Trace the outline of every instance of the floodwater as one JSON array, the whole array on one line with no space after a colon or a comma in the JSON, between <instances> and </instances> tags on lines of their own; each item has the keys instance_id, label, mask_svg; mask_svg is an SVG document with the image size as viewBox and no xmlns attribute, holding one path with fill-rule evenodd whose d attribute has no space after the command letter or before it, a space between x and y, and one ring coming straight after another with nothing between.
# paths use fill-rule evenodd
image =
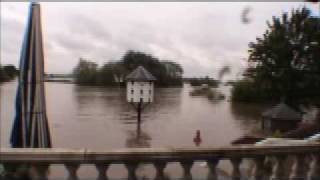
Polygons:
<instances>
[{"instance_id":1,"label":"floodwater","mask_svg":"<svg viewBox=\"0 0 320 180\"><path fill-rule=\"evenodd\" d=\"M186 83L183 88L159 88L155 89L155 102L147 106L144 110L142 116L141 135L137 138L136 112L130 104L126 102L125 93L125 89L121 88L94 87L86 86L78 86L73 84L53 83L46 83L47 112L52 136L53 146L57 148L85 148L93 150L109 150L121 148L148 147L171 147L175 148L192 147L196 147L193 141L197 130L200 130L202 141L199 147L217 147L229 145L231 141L245 134L251 133L259 130L259 116L264 107L254 105L240 104L234 104L229 101L230 87L223 87L219 90L228 96L225 100L217 101L210 100L205 97L190 97L189 92L193 89ZM1 105L0 109L1 125L1 147L9 147L9 138L14 116L14 103L16 92L17 82L10 82L0 85L0 91ZM123 167L118 167L118 164L111 168L115 169L113 175L117 177L121 177ZM89 174L94 168L92 167L85 171L82 167L80 174ZM150 168L146 166L139 169ZM202 174L200 170L195 173ZM183 171L179 170L178 176ZM140 174L145 173L141 169Z\"/></svg>"}]
</instances>

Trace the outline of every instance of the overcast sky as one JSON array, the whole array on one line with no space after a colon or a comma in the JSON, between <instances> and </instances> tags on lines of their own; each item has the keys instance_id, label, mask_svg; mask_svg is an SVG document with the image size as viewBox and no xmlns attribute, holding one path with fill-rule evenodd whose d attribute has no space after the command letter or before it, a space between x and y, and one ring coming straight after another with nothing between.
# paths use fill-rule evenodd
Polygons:
<instances>
[{"instance_id":1,"label":"overcast sky","mask_svg":"<svg viewBox=\"0 0 320 180\"><path fill-rule=\"evenodd\" d=\"M202 2L198 3L192 2L122 2L118 3L114 2L41 2L43 31L45 52L46 72L51 73L70 73L81 57L89 59L96 62L100 65L111 60L119 60L127 50L137 50L152 54L160 59L176 61L184 67L186 77L207 75L215 77L222 66L232 66L232 78L246 67L248 43L257 37L262 35L266 28L266 21L284 12L288 12L293 8L302 7L305 3L301 2L284 2L280 3L272 2ZM1 2L1 63L18 65L22 40L28 13L28 3L20 2ZM247 24L242 22L241 14L248 6L250 10L247 17L251 22ZM307 3L306 6L312 10L315 15L319 15L319 4Z\"/></svg>"}]
</instances>

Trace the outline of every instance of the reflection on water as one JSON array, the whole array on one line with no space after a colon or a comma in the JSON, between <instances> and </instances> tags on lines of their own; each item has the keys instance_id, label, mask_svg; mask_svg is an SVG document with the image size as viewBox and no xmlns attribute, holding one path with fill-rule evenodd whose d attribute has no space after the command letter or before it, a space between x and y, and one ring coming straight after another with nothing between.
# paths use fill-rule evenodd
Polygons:
<instances>
[{"instance_id":1,"label":"reflection on water","mask_svg":"<svg viewBox=\"0 0 320 180\"><path fill-rule=\"evenodd\" d=\"M140 132L137 128L137 131L128 131L128 137L126 141L126 147L131 148L147 148L151 147L150 143L151 139L151 137L146 133L140 130Z\"/></svg>"},{"instance_id":2,"label":"reflection on water","mask_svg":"<svg viewBox=\"0 0 320 180\"><path fill-rule=\"evenodd\" d=\"M266 104L264 105L248 104L231 102L230 104L231 108L231 112L240 127L246 131L253 133L261 133L261 113L270 107L270 105Z\"/></svg>"},{"instance_id":3,"label":"reflection on water","mask_svg":"<svg viewBox=\"0 0 320 180\"><path fill-rule=\"evenodd\" d=\"M254 121L259 121L261 118L261 113L265 110L267 109L268 105L262 105L258 106L255 104L245 104L241 103L231 102L230 104L231 108L231 112L234 116L235 120L249 121L253 120Z\"/></svg>"}]
</instances>

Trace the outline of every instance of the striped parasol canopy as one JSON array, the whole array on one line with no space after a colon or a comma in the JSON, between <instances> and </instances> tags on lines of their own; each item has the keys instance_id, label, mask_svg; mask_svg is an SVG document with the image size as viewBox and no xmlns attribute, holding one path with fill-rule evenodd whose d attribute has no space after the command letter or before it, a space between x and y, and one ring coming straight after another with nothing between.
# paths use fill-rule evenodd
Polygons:
<instances>
[{"instance_id":1,"label":"striped parasol canopy","mask_svg":"<svg viewBox=\"0 0 320 180\"><path fill-rule=\"evenodd\" d=\"M30 8L26 31L24 37L21 53L20 62L20 72L16 100L16 113L11 134L11 144L13 148L49 148L52 146L46 110L45 96L44 79L44 58L42 37L41 20L40 4L36 3L31 3Z\"/></svg>"}]
</instances>

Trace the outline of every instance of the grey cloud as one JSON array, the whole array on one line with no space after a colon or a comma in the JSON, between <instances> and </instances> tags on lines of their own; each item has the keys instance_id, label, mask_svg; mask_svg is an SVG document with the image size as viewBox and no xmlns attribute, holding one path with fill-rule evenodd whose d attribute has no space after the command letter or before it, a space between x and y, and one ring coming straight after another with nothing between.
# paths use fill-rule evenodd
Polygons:
<instances>
[{"instance_id":1,"label":"grey cloud","mask_svg":"<svg viewBox=\"0 0 320 180\"><path fill-rule=\"evenodd\" d=\"M47 2L42 4L43 23L45 44L47 52L47 66L48 72L57 72L66 73L70 72L77 62L79 57L86 57L93 60L101 65L109 60L117 60L128 50L140 50L153 55L161 59L176 61L184 67L186 76L206 75L215 76L220 68L226 65L230 65L235 73L243 70L246 63L243 59L247 56L248 43L264 32L266 20L271 18L275 13L280 14L282 10L301 5L303 3L250 3L255 14L249 14L255 17L250 24L245 25L241 23L241 10L249 3L208 3L159 3L91 3L55 3ZM1 26L1 32L5 32L7 37L0 41L7 46L1 50L9 62L17 63L12 54L18 52L22 35L22 25L16 24L15 17L24 23L26 14L15 11L9 14L15 18L7 19L7 27ZM8 10L13 8L15 4L3 7Z\"/></svg>"},{"instance_id":2,"label":"grey cloud","mask_svg":"<svg viewBox=\"0 0 320 180\"><path fill-rule=\"evenodd\" d=\"M4 63L10 63L10 61L15 60L13 64L17 66L19 66L17 62L19 58L19 54L21 46L22 46L22 40L23 34L21 34L23 28L23 23L13 18L1 17L1 29L0 33L1 39L0 37L1 47L1 52L4 52L0 60ZM15 42L17 43L12 43Z\"/></svg>"},{"instance_id":3,"label":"grey cloud","mask_svg":"<svg viewBox=\"0 0 320 180\"><path fill-rule=\"evenodd\" d=\"M72 33L81 35L85 35L90 37L94 39L99 39L104 38L102 39L107 39L111 38L111 37L108 31L103 24L91 17L85 16L78 12L76 13L71 13L67 19L67 23L69 24L69 31Z\"/></svg>"},{"instance_id":4,"label":"grey cloud","mask_svg":"<svg viewBox=\"0 0 320 180\"><path fill-rule=\"evenodd\" d=\"M54 38L55 43L56 41L56 46L58 45L66 51L71 52L73 51L73 54L77 55L76 54L82 51L88 52L89 50L93 48L93 43L92 41L90 42L81 36L80 35L78 36L71 35L70 33L63 33L65 34L59 33L59 35L56 35Z\"/></svg>"}]
</instances>

